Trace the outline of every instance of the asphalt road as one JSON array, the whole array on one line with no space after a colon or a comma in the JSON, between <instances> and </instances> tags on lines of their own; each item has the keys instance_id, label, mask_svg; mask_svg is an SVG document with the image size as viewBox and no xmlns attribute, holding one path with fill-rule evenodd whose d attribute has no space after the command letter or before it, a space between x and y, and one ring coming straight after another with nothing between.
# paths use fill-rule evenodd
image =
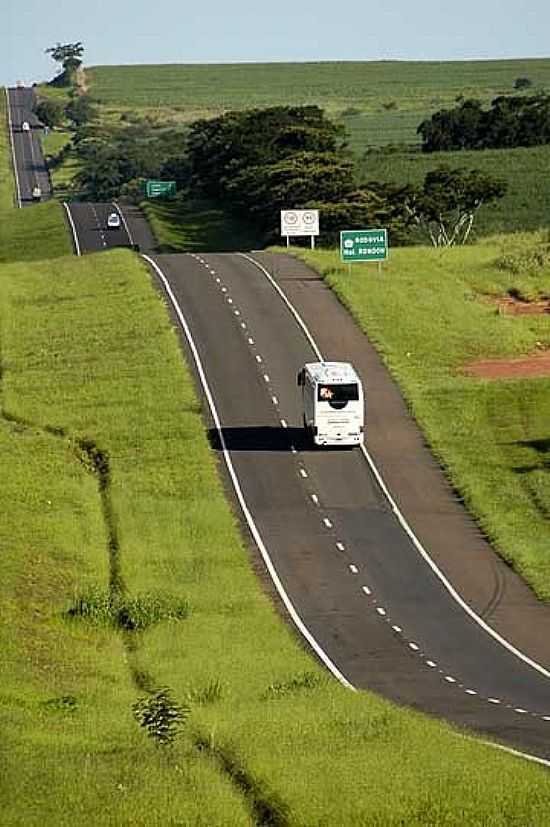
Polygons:
<instances>
[{"instance_id":1,"label":"asphalt road","mask_svg":"<svg viewBox=\"0 0 550 827\"><path fill-rule=\"evenodd\" d=\"M51 185L41 146L40 136L42 131L36 117L33 112L34 92L33 88L22 88L16 87L7 90L13 147L15 158L18 199L19 206L27 206L34 203L32 197L32 191L35 186L40 186L43 201L51 198ZM28 131L22 131L22 124L26 121L32 128Z\"/></svg>"},{"instance_id":2,"label":"asphalt road","mask_svg":"<svg viewBox=\"0 0 550 827\"><path fill-rule=\"evenodd\" d=\"M95 203L91 202L71 202L66 204L67 213L75 241L75 247L78 254L98 252L115 247L130 247L133 243L130 230L118 206L112 202ZM107 223L108 216L114 212L120 216L120 226L116 228L110 228Z\"/></svg>"},{"instance_id":3,"label":"asphalt road","mask_svg":"<svg viewBox=\"0 0 550 827\"><path fill-rule=\"evenodd\" d=\"M299 367L316 357L306 336L266 276L250 261L236 254L155 256L186 319L202 361L222 425L222 435L250 513L289 599L322 653L354 687L371 689L393 700L443 718L540 757L550 759L550 678L544 670L550 663L550 610L537 602L523 583L498 561L454 497L422 441L385 369L353 322L316 275L290 257L257 256L275 272L277 282L298 306L325 358L351 360L362 376L367 392L367 443L415 533L415 541L405 532L361 451L310 450L303 441L300 400L295 378ZM467 610L442 580L450 577L471 610ZM210 417L212 444L221 451L222 443ZM264 570L255 543L251 543L258 571ZM420 543L429 551L433 565L417 550ZM275 591L264 575L267 590ZM189 344L181 337L190 359Z\"/></svg>"}]
</instances>

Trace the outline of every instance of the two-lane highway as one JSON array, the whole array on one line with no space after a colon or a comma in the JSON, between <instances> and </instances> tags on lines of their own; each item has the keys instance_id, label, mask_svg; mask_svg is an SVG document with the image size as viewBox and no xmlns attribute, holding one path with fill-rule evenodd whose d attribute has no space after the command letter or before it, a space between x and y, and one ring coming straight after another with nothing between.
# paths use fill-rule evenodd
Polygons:
<instances>
[{"instance_id":1,"label":"two-lane highway","mask_svg":"<svg viewBox=\"0 0 550 827\"><path fill-rule=\"evenodd\" d=\"M67 214L74 238L76 251L79 254L86 252L99 252L114 247L132 247L134 243L131 231L118 205L112 202L70 202L65 205ZM119 225L114 227L109 226L108 219L111 214L118 216Z\"/></svg>"},{"instance_id":2,"label":"two-lane highway","mask_svg":"<svg viewBox=\"0 0 550 827\"><path fill-rule=\"evenodd\" d=\"M476 609L495 588L494 567L486 561L477 543L465 516L463 526L452 512L457 505L447 488L448 502L433 482L433 495L426 491L418 515L422 533L437 539L439 523L452 519L455 535L448 545L454 548L464 544L462 560L469 555L469 543L480 554L480 585L472 571L460 583L462 592L455 592L444 571L445 554L437 547L433 559L423 555L424 548L414 533L406 530L394 503L384 493L373 469L361 451L312 451L304 444L296 372L305 362L318 359L316 351L266 274L249 258L238 255L156 256L159 277L188 325L221 423L219 433L211 417L212 441L229 461L237 498L256 546L279 586L279 596L320 659L342 680L495 737L501 741L550 760L550 677L548 652L550 610L539 605L513 574L499 572L495 580L505 583L491 627ZM317 277L301 265L280 258L278 282L288 293L295 292L313 321L315 344L327 359L344 357L337 346L327 350L335 334L362 376L367 392L367 444L382 445L381 437L392 420L399 435L401 413L380 384L387 422L379 407L364 357L365 339ZM537 623L511 640L503 635L524 622L537 605ZM406 485L438 469L412 468L404 457ZM528 641L526 651L516 644Z\"/></svg>"},{"instance_id":3,"label":"two-lane highway","mask_svg":"<svg viewBox=\"0 0 550 827\"><path fill-rule=\"evenodd\" d=\"M34 100L34 90L30 88L17 88L7 89L7 97L11 136L15 167L17 196L19 206L26 206L33 203L32 190L38 186L41 191L41 200L46 200L51 197L51 189L49 175L43 154L39 135L40 131L39 125L33 110ZM23 129L24 122L30 126L28 131Z\"/></svg>"}]
</instances>

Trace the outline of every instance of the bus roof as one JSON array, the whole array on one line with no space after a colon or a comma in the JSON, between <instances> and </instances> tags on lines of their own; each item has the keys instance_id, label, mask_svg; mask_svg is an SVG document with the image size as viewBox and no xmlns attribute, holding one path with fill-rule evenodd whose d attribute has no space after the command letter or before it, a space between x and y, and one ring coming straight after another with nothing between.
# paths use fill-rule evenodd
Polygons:
<instances>
[{"instance_id":1,"label":"bus roof","mask_svg":"<svg viewBox=\"0 0 550 827\"><path fill-rule=\"evenodd\" d=\"M346 384L354 382L361 382L351 363L341 362L318 362L314 363L306 363L305 368L315 382L323 384Z\"/></svg>"}]
</instances>

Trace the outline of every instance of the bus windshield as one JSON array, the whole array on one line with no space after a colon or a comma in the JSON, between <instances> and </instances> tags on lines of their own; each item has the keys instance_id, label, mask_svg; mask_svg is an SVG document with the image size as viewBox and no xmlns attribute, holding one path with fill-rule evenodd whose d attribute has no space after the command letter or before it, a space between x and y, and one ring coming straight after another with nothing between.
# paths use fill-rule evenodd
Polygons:
<instances>
[{"instance_id":1,"label":"bus windshield","mask_svg":"<svg viewBox=\"0 0 550 827\"><path fill-rule=\"evenodd\" d=\"M318 393L317 397L318 401L326 401L332 403L355 401L359 401L359 391L357 383L349 383L345 384L320 384L318 387Z\"/></svg>"}]
</instances>

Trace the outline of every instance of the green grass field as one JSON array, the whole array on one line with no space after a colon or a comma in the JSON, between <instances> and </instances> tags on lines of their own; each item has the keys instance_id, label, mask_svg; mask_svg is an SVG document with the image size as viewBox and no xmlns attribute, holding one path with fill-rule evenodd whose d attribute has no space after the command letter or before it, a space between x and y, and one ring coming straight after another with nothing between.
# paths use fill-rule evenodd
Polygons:
<instances>
[{"instance_id":1,"label":"green grass field","mask_svg":"<svg viewBox=\"0 0 550 827\"><path fill-rule=\"evenodd\" d=\"M447 726L391 706L373 695L344 690L314 663L281 622L254 575L223 492L191 382L164 306L143 264L126 250L92 256L0 265L0 342L2 361L0 436L2 457L9 472L0 488L2 575L0 583L2 674L0 710L3 754L2 823L6 825L133 824L367 824L546 825L550 808L547 771L453 734ZM169 689L167 710L185 709L188 717L173 745L160 746L139 726L132 709L140 698L152 699L159 688Z\"/></svg>"},{"instance_id":2,"label":"green grass field","mask_svg":"<svg viewBox=\"0 0 550 827\"><path fill-rule=\"evenodd\" d=\"M151 201L143 202L141 206L149 221L157 240L159 252L171 252L215 250L219 252L249 249L260 246L260 242L249 227L226 211L208 202Z\"/></svg>"},{"instance_id":3,"label":"green grass field","mask_svg":"<svg viewBox=\"0 0 550 827\"><path fill-rule=\"evenodd\" d=\"M319 270L378 348L410 404L414 414L453 483L497 549L545 600L550 600L550 550L548 544L548 516L550 512L550 491L548 423L550 419L550 379L486 381L465 377L462 367L479 357L513 357L550 347L550 316L501 316L489 298L514 293L531 299L550 295L550 263L539 269L528 265L530 251L548 248L548 232L496 237L469 247L444 250L421 248L392 249L381 276L374 265L354 264L350 275L335 252L292 249ZM528 263L519 275L495 265L504 255Z\"/></svg>"},{"instance_id":4,"label":"green grass field","mask_svg":"<svg viewBox=\"0 0 550 827\"><path fill-rule=\"evenodd\" d=\"M533 230L550 226L550 189L547 185L547 171L550 165L550 145L530 148L518 148L503 150L492 150L425 154L420 152L403 151L388 153L368 153L360 165L360 174L364 181L373 180L420 184L428 171L445 164L453 168L478 169L484 173L503 178L509 186L505 195L501 200L480 209L474 227L473 238L518 230Z\"/></svg>"},{"instance_id":5,"label":"green grass field","mask_svg":"<svg viewBox=\"0 0 550 827\"><path fill-rule=\"evenodd\" d=\"M402 142L416 143L416 126L430 113L444 106L452 106L457 96L478 97L486 103L499 94L511 94L517 77L528 77L537 89L550 89L550 59L503 61L427 62L388 61L382 62L343 62L200 65L113 66L92 67L86 70L90 90L105 106L120 109L144 108L153 111L171 110L169 117L190 121L202 116L213 116L227 110L278 105L316 104L325 108L330 115L349 124L353 148L360 154L368 145ZM345 115L352 108L357 114Z\"/></svg>"}]
</instances>

